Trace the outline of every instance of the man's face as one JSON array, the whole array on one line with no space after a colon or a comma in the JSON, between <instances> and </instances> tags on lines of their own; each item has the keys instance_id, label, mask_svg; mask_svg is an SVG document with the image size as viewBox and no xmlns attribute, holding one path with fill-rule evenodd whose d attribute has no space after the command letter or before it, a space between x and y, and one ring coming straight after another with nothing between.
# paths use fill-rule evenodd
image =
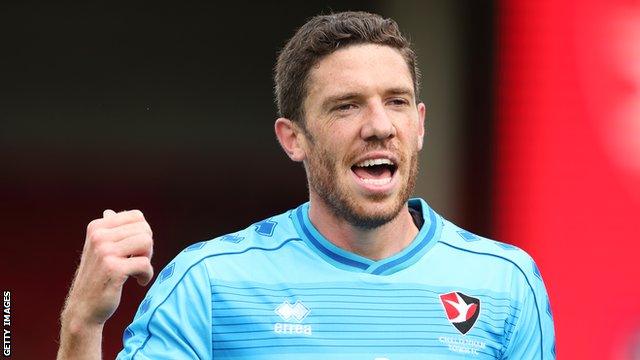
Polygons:
<instances>
[{"instance_id":1,"label":"man's face","mask_svg":"<svg viewBox=\"0 0 640 360\"><path fill-rule=\"evenodd\" d=\"M423 103L416 105L413 82L408 66L398 51L390 47L370 44L348 46L323 58L310 72L308 92L304 105L306 123L305 162L310 190L316 194L334 214L361 228L375 228L388 222L396 217L413 191L418 170L418 152L422 146L425 110Z\"/></svg>"}]
</instances>

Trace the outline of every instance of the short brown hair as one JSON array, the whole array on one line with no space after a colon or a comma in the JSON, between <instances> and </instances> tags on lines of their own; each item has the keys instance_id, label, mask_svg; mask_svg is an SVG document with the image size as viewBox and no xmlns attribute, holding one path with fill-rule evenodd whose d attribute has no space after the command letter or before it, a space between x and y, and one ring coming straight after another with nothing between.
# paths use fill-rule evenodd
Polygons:
<instances>
[{"instance_id":1,"label":"short brown hair","mask_svg":"<svg viewBox=\"0 0 640 360\"><path fill-rule=\"evenodd\" d=\"M370 43L389 46L398 50L404 58L410 71L414 84L414 90L417 102L420 77L415 52L411 49L409 41L401 34L396 22L391 19L385 19L378 15L365 12L343 12L326 15L319 15L312 18L298 29L279 54L275 68L275 94L278 108L279 116L304 124L304 114L303 103L308 91L307 85L310 69L324 57L339 49L353 45Z\"/></svg>"}]
</instances>

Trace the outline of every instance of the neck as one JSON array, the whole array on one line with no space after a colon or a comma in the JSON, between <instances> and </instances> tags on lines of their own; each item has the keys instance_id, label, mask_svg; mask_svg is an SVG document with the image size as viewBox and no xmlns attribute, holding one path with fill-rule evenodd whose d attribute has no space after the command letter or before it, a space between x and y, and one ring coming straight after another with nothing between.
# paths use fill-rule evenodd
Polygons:
<instances>
[{"instance_id":1,"label":"neck","mask_svg":"<svg viewBox=\"0 0 640 360\"><path fill-rule=\"evenodd\" d=\"M379 260L392 256L401 251L411 243L417 234L418 230L408 210L407 203L397 216L392 220L385 224L373 229L365 229L354 226L336 215L319 196L311 192L310 199L309 217L311 222L322 235L333 244L345 250L373 260Z\"/></svg>"}]
</instances>

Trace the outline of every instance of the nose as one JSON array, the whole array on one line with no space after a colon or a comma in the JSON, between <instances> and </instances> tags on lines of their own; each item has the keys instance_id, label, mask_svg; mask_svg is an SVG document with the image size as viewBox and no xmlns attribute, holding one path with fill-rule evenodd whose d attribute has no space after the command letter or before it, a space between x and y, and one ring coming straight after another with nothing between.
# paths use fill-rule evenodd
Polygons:
<instances>
[{"instance_id":1,"label":"nose","mask_svg":"<svg viewBox=\"0 0 640 360\"><path fill-rule=\"evenodd\" d=\"M394 137L396 134L396 129L384 106L381 102L376 102L369 106L365 114L365 116L361 130L361 137L366 140L376 139L381 140Z\"/></svg>"}]
</instances>

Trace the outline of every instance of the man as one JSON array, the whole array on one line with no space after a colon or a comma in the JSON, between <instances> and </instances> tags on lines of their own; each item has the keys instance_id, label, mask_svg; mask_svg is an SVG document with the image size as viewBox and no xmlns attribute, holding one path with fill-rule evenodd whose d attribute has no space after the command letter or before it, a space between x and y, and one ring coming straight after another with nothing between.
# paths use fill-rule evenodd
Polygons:
<instances>
[{"instance_id":1,"label":"man","mask_svg":"<svg viewBox=\"0 0 640 360\"><path fill-rule=\"evenodd\" d=\"M309 202L289 211L214 240L190 245L161 271L124 335L124 348L117 359L419 359L448 359L470 357L481 359L555 359L553 323L544 284L531 257L515 247L485 239L462 230L435 213L422 199L409 199L418 171L418 153L423 145L425 105L417 100L419 77L415 55L393 21L360 11L317 16L300 28L279 55L275 75L277 101L281 117L275 121L275 131L282 148L292 160L303 163L308 177ZM94 220L88 227L84 253L62 317L60 358L100 358L101 327L117 307L123 282L132 275L143 285L150 281L151 231L140 211L115 213L107 209L102 219Z\"/></svg>"}]
</instances>

